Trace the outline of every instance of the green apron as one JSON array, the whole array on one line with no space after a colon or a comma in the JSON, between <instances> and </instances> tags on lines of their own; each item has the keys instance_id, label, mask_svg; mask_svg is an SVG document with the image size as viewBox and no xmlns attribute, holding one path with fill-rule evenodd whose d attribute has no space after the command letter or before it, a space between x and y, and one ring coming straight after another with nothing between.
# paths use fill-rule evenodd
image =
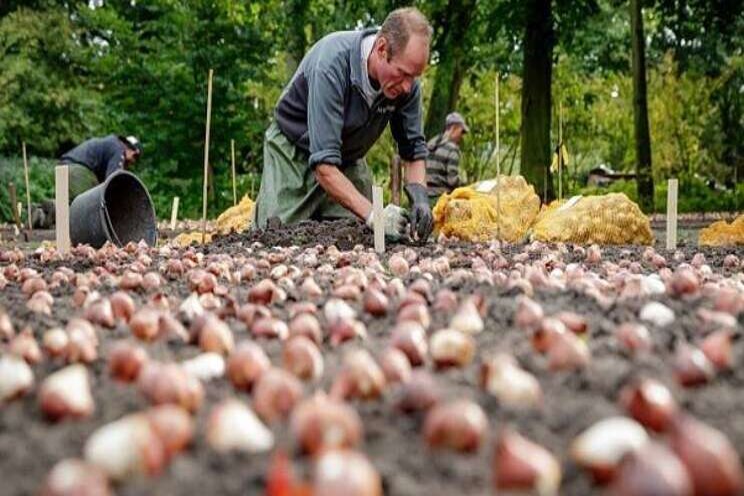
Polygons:
<instances>
[{"instance_id":1,"label":"green apron","mask_svg":"<svg viewBox=\"0 0 744 496\"><path fill-rule=\"evenodd\" d=\"M273 121L265 134L264 145L264 161L260 188L254 211L255 221L253 226L264 229L268 220L273 217L278 217L282 224L290 224L309 219L317 220L356 217L353 213L334 201L317 181L313 170L308 166L308 156L292 144L280 130L277 124ZM361 159L355 163L339 169L365 197L371 200L372 186L372 176L365 160Z\"/></svg>"},{"instance_id":2,"label":"green apron","mask_svg":"<svg viewBox=\"0 0 744 496\"><path fill-rule=\"evenodd\" d=\"M82 165L76 164L60 164L68 167L69 195L70 205L75 198L86 191L95 187L99 184L96 175L88 168ZM33 227L43 229L49 229L54 227L55 223L55 201L52 199L42 201L42 203L33 205L32 220Z\"/></svg>"},{"instance_id":3,"label":"green apron","mask_svg":"<svg viewBox=\"0 0 744 496\"><path fill-rule=\"evenodd\" d=\"M71 203L78 196L86 191L95 187L99 184L96 175L88 168L82 165L74 164L69 166L69 202Z\"/></svg>"}]
</instances>

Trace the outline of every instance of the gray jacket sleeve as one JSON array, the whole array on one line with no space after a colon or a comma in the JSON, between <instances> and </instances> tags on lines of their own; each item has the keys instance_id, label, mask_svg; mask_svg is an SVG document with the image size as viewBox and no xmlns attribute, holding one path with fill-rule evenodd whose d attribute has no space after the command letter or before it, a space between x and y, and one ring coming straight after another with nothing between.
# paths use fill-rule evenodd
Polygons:
<instances>
[{"instance_id":1,"label":"gray jacket sleeve","mask_svg":"<svg viewBox=\"0 0 744 496\"><path fill-rule=\"evenodd\" d=\"M121 150L117 150L112 152L106 164L105 174L105 178L107 178L112 174L117 171L123 169L124 163L124 149L122 148Z\"/></svg>"},{"instance_id":2,"label":"gray jacket sleeve","mask_svg":"<svg viewBox=\"0 0 744 496\"><path fill-rule=\"evenodd\" d=\"M344 121L344 99L345 91L344 82L345 78L341 77L334 68L321 65L317 65L305 75L308 80L308 107L307 111L309 143L309 164L312 169L322 163L338 166L342 165L341 147L342 143L342 132Z\"/></svg>"},{"instance_id":3,"label":"gray jacket sleeve","mask_svg":"<svg viewBox=\"0 0 744 496\"><path fill-rule=\"evenodd\" d=\"M420 85L416 83L413 89L402 106L397 109L393 115L390 124L392 134L398 145L398 152L402 159L408 161L421 160L426 159L428 152L425 139L422 128L422 109Z\"/></svg>"}]
</instances>

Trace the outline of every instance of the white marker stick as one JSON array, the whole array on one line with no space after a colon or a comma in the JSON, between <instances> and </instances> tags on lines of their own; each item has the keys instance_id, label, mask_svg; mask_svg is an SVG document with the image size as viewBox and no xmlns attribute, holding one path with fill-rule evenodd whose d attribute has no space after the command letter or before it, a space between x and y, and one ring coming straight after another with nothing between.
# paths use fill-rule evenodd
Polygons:
<instances>
[{"instance_id":1,"label":"white marker stick","mask_svg":"<svg viewBox=\"0 0 744 496\"><path fill-rule=\"evenodd\" d=\"M65 253L69 252L71 244L70 237L69 209L69 166L57 166L55 169L55 233L57 250L61 253Z\"/></svg>"},{"instance_id":2,"label":"white marker stick","mask_svg":"<svg viewBox=\"0 0 744 496\"><path fill-rule=\"evenodd\" d=\"M170 227L171 230L175 230L178 216L179 201L179 197L175 196L173 200L172 212L171 216Z\"/></svg>"},{"instance_id":3,"label":"white marker stick","mask_svg":"<svg viewBox=\"0 0 744 496\"><path fill-rule=\"evenodd\" d=\"M501 194L500 181L501 177L500 154L500 73L497 72L496 76L495 97L495 147L497 171L497 189L496 193L497 199L497 238L501 241L501 232L500 228L501 224Z\"/></svg>"},{"instance_id":4,"label":"white marker stick","mask_svg":"<svg viewBox=\"0 0 744 496\"><path fill-rule=\"evenodd\" d=\"M202 244L206 243L206 230L208 183L209 146L210 140L211 109L212 101L212 88L213 70L210 68L208 76L208 87L206 121L204 160L203 193L203 206L202 229Z\"/></svg>"},{"instance_id":5,"label":"white marker stick","mask_svg":"<svg viewBox=\"0 0 744 496\"><path fill-rule=\"evenodd\" d=\"M563 156L562 152L563 148L563 110L562 101L559 101L559 137L558 160L558 166L559 200L562 200L563 196L562 172L563 166Z\"/></svg>"},{"instance_id":6,"label":"white marker stick","mask_svg":"<svg viewBox=\"0 0 744 496\"><path fill-rule=\"evenodd\" d=\"M27 207L28 227L29 231L32 231L32 222L31 207L30 190L29 173L27 157L26 146L25 142L22 142L22 149L24 166L25 180Z\"/></svg>"},{"instance_id":7,"label":"white marker stick","mask_svg":"<svg viewBox=\"0 0 744 496\"><path fill-rule=\"evenodd\" d=\"M667 207L667 233L666 246L667 250L675 250L677 246L677 209L678 187L678 179L669 179L668 184Z\"/></svg>"},{"instance_id":8,"label":"white marker stick","mask_svg":"<svg viewBox=\"0 0 744 496\"><path fill-rule=\"evenodd\" d=\"M374 248L377 253L384 253L385 249L384 215L383 210L383 191L381 187L377 186L373 186L372 190L373 202L373 219L374 241Z\"/></svg>"}]
</instances>

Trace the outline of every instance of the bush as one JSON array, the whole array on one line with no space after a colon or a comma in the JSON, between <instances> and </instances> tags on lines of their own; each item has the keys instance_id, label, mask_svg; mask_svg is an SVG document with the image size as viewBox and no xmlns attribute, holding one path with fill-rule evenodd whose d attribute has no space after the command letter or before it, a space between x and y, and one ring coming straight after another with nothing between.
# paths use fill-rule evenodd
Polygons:
<instances>
[{"instance_id":1,"label":"bush","mask_svg":"<svg viewBox=\"0 0 744 496\"><path fill-rule=\"evenodd\" d=\"M9 186L11 182L15 184L17 200L24 204L22 222L26 217L26 196L23 161L20 157L9 158L0 156L0 221L5 222L14 222L12 207L10 203ZM43 200L54 198L54 167L57 161L33 157L29 157L29 178L31 198L32 203L37 203Z\"/></svg>"},{"instance_id":2,"label":"bush","mask_svg":"<svg viewBox=\"0 0 744 496\"><path fill-rule=\"evenodd\" d=\"M738 184L735 190L731 189L720 190L711 188L698 178L680 177L678 193L678 213L705 212L715 212L736 211L744 207L744 183ZM599 195L614 192L624 193L633 201L637 202L637 193L635 181L616 181L606 188L596 187L584 187L570 194ZM666 212L667 192L667 181L655 184L654 197L654 212L662 213Z\"/></svg>"}]
</instances>

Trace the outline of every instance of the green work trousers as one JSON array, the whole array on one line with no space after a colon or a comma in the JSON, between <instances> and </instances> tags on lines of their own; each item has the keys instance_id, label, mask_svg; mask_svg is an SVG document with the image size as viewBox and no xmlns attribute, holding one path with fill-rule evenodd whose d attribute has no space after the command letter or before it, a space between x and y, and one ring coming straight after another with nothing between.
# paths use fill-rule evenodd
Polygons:
<instances>
[{"instance_id":1,"label":"green work trousers","mask_svg":"<svg viewBox=\"0 0 744 496\"><path fill-rule=\"evenodd\" d=\"M96 175L89 169L83 165L75 164L61 164L69 167L68 171L69 191L69 203L71 204L76 197L99 184ZM34 205L32 219L34 228L48 229L54 227L55 223L55 203L54 199L48 199L39 204Z\"/></svg>"},{"instance_id":2,"label":"green work trousers","mask_svg":"<svg viewBox=\"0 0 744 496\"><path fill-rule=\"evenodd\" d=\"M96 175L88 168L82 165L73 164L68 166L69 168L69 202L71 203L78 196L86 191L95 187L99 184Z\"/></svg>"},{"instance_id":3,"label":"green work trousers","mask_svg":"<svg viewBox=\"0 0 744 496\"><path fill-rule=\"evenodd\" d=\"M309 166L307 155L293 145L280 130L276 123L272 122L265 134L264 143L264 161L260 188L254 211L255 219L254 226L263 229L270 218L277 217L284 225L306 220L319 220L355 217L354 214L330 198L316 179L314 172ZM362 159L353 164L338 168L348 178L361 194L371 200L372 188L372 177L365 160Z\"/></svg>"}]
</instances>

